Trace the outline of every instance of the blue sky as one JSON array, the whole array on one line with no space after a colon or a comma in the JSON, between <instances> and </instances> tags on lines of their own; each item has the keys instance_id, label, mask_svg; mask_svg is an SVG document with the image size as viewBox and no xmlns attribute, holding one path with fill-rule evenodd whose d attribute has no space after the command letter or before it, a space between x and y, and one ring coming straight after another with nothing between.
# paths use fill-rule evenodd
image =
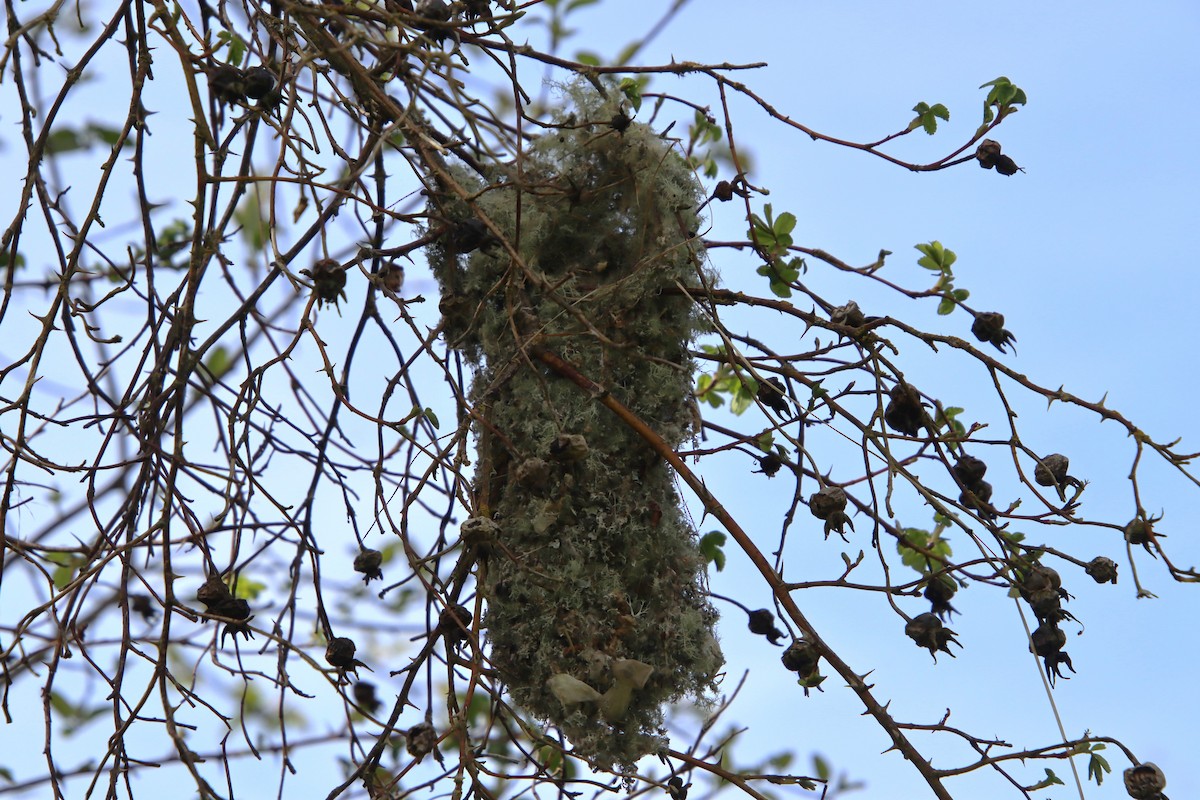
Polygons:
<instances>
[{"instance_id":1,"label":"blue sky","mask_svg":"<svg viewBox=\"0 0 1200 800\"><path fill-rule=\"evenodd\" d=\"M1199 294L1192 257L1200 248L1195 75L1200 74L1200 5L1162 2L1141 11L1117 3L907 4L693 0L641 57L642 62L766 62L770 66L736 76L792 118L832 136L873 140L906 126L916 102L944 103L952 115L933 138L916 131L888 148L897 157L918 161L938 158L967 140L981 120L982 83L1005 74L1026 91L1030 102L994 136L1026 171L1009 179L971 165L920 175L785 129L743 101L733 104L735 133L754 163L751 181L770 188L773 208L797 215L796 243L824 249L854 264L869 263L881 248L894 251L882 276L916 289L932 283L912 245L937 238L958 253L957 284L972 291L971 306L1003 312L1019 349L1002 360L1043 385L1110 402L1160 441L1184 436L1183 449L1200 449L1194 406L1198 381L1190 332ZM1078 572L1063 574L1075 598L1068 607L1084 624L1068 628L1077 674L1054 694L1068 734L1111 734L1166 770L1171 797L1200 796L1191 740L1200 699L1193 677L1197 588L1174 585L1156 562L1140 557L1142 581L1161 599L1135 601L1123 547L1115 531L1055 531L1052 544L1079 555L1109 554L1123 565L1118 586L1097 586ZM1051 743L1059 737L1014 604L993 588L971 587L955 601L962 651L936 664L902 635L903 622L878 597L807 589L796 598L826 639L858 670L867 671L899 718L933 724L951 707L950 724L1024 748ZM734 681L747 668L752 674L728 718L750 726L734 748L739 763L791 748L806 762L816 752L865 785L858 798L925 797L915 772L895 754L878 755L888 744L851 695L830 679L825 692L806 699L777 663L778 651L743 632L738 610L727 607L722 634ZM1085 514L1121 523L1131 515L1129 440L1115 426L1026 397L1018 401L1023 437L1034 449L1069 453L1074 474L1092 481L1084 498ZM706 479L768 552L775 547L791 486L748 473L747 458L724 460ZM1165 511L1166 545L1184 566L1199 562L1200 493L1157 465L1148 464L1143 502L1151 512ZM814 264L804 281L835 303L855 298L868 313L888 313L940 332L968 337L968 316L937 317L932 300L914 304ZM663 14L665 0L603 0L573 17L580 34L563 46L612 54ZM996 421L984 373L952 358L953 368L909 342L902 364L965 407L970 418ZM811 518L789 532L784 575L791 581L838 575L841 555L870 546L862 529L845 544L823 541ZM713 589L759 608L770 601L743 559L731 552L729 567L713 579ZM727 285L766 292L751 258L722 252L714 256ZM703 78L656 77L651 87L716 107L716 92ZM837 479L858 468L832 438L813 431L812 441ZM713 207L713 239L743 238L746 231L735 204ZM990 773L951 786L963 798L1013 797ZM1126 765L1110 747L1115 775L1086 797L1123 798L1119 774ZM164 113L151 119L159 148L187 118ZM902 524L925 525L930 511L913 503L896 508ZM931 745L938 767L963 760L964 750ZM409 286L430 293L421 258L410 267ZM1015 489L1002 464L994 464L998 495ZM751 332L774 324L761 318L734 318ZM323 315L322 336L337 329L332 313ZM1068 785L1039 796L1076 797ZM765 425L751 410L738 425ZM924 610L922 600L903 604L910 615Z\"/></svg>"}]
</instances>

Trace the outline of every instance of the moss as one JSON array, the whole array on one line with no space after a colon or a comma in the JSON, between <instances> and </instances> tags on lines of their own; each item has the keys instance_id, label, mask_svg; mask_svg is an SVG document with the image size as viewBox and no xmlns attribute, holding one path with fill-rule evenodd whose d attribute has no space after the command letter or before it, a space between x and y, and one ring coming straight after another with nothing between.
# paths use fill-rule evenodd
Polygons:
<instances>
[{"instance_id":1,"label":"moss","mask_svg":"<svg viewBox=\"0 0 1200 800\"><path fill-rule=\"evenodd\" d=\"M668 466L638 436L578 386L553 374L523 351L538 340L632 409L674 447L693 435L689 403L694 367L686 351L701 322L693 304L677 287L699 287L704 256L695 237L701 189L683 159L646 125L632 124L621 134L607 126L617 109L583 88L567 89L576 111L524 154L519 182L513 168L500 169L489 184L457 178L473 195L470 204L448 193L438 198L434 213L457 225L480 211L499 227L525 264L523 269L499 242L462 255L449 235L430 254L442 291L446 340L465 352L478 369L471 396L487 423L480 427L479 506L498 522L500 548L490 548L483 579L491 660L518 705L562 730L582 756L624 768L663 745L663 705L687 696L702 699L711 691L723 660L712 633L716 614L704 596L704 566L691 528L682 514ZM554 444L564 434L584 437L587 452Z\"/></svg>"}]
</instances>

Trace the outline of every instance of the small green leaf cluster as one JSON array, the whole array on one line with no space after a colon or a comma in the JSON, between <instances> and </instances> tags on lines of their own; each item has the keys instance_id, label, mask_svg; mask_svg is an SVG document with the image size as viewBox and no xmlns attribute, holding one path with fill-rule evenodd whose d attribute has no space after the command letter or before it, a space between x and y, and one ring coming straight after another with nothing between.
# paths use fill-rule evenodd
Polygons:
<instances>
[{"instance_id":1,"label":"small green leaf cluster","mask_svg":"<svg viewBox=\"0 0 1200 800\"><path fill-rule=\"evenodd\" d=\"M940 433L945 428L940 439L946 443L951 451L955 451L959 448L959 444L967 435L967 428L957 417L964 412L965 408L954 406L940 408L934 419L935 424Z\"/></svg>"},{"instance_id":2,"label":"small green leaf cluster","mask_svg":"<svg viewBox=\"0 0 1200 800\"><path fill-rule=\"evenodd\" d=\"M85 149L99 145L115 146L121 139L121 131L96 123L88 123L78 128L59 126L46 138L45 153L51 155ZM124 148L132 147L134 141L128 137L121 143Z\"/></svg>"},{"instance_id":3,"label":"small green leaf cluster","mask_svg":"<svg viewBox=\"0 0 1200 800\"><path fill-rule=\"evenodd\" d=\"M689 161L695 168L700 170L708 178L714 178L719 174L719 169L714 151L712 146L720 142L723 137L723 130L710 115L701 110L697 110L692 124L689 129L687 152L691 154ZM697 153L701 148L703 152Z\"/></svg>"},{"instance_id":4,"label":"small green leaf cluster","mask_svg":"<svg viewBox=\"0 0 1200 800\"><path fill-rule=\"evenodd\" d=\"M1044 768L1045 772L1045 777L1040 781L1027 787L1026 790L1030 792L1048 788L1055 785L1065 785L1064 781L1057 776L1054 771L1048 768Z\"/></svg>"},{"instance_id":5,"label":"small green leaf cluster","mask_svg":"<svg viewBox=\"0 0 1200 800\"><path fill-rule=\"evenodd\" d=\"M711 563L718 571L722 571L726 562L726 556L723 548L727 539L726 533L717 530L713 530L701 536L699 542L699 551L707 563Z\"/></svg>"},{"instance_id":6,"label":"small green leaf cluster","mask_svg":"<svg viewBox=\"0 0 1200 800\"><path fill-rule=\"evenodd\" d=\"M908 130L914 130L919 127L923 128L928 135L936 134L938 118L948 122L950 116L948 109L943 104L938 103L931 106L923 101L912 108L917 115L909 125Z\"/></svg>"},{"instance_id":7,"label":"small green leaf cluster","mask_svg":"<svg viewBox=\"0 0 1200 800\"><path fill-rule=\"evenodd\" d=\"M758 384L752 377L743 374L727 363L722 363L714 373L702 373L697 378L695 392L696 398L714 408L722 407L727 396L730 401L731 411L736 415L740 415L752 405L758 390ZM724 351L723 347L705 345L701 349L713 355L721 355Z\"/></svg>"},{"instance_id":8,"label":"small green leaf cluster","mask_svg":"<svg viewBox=\"0 0 1200 800\"><path fill-rule=\"evenodd\" d=\"M796 217L788 211L774 217L771 204L765 204L763 216L751 213L750 218L751 225L748 235L766 262L757 269L757 273L769 279L771 292L781 298L791 297L791 286L807 268L803 258L795 257L785 260L793 244L792 234L797 222Z\"/></svg>"},{"instance_id":9,"label":"small green leaf cluster","mask_svg":"<svg viewBox=\"0 0 1200 800\"><path fill-rule=\"evenodd\" d=\"M648 78L644 77L633 78L627 77L621 80L617 87L620 92L630 104L634 112L640 111L642 102L642 92L648 82Z\"/></svg>"},{"instance_id":10,"label":"small green leaf cluster","mask_svg":"<svg viewBox=\"0 0 1200 800\"><path fill-rule=\"evenodd\" d=\"M1011 82L1007 77L1002 76L983 84L979 88L991 87L987 97L984 102L983 117L984 122L981 130L992 124L994 119L998 124L1006 116L1017 111L1016 106L1026 104L1027 100L1025 92Z\"/></svg>"},{"instance_id":11,"label":"small green leaf cluster","mask_svg":"<svg viewBox=\"0 0 1200 800\"><path fill-rule=\"evenodd\" d=\"M1081 742L1073 749L1073 755L1089 755L1088 761L1087 776L1089 780L1094 780L1098 786L1102 784L1105 776L1111 773L1112 769L1106 758L1099 753L1107 748L1104 743L1086 742Z\"/></svg>"},{"instance_id":12,"label":"small green leaf cluster","mask_svg":"<svg viewBox=\"0 0 1200 800\"><path fill-rule=\"evenodd\" d=\"M923 574L944 568L952 555L952 548L949 542L942 536L950 521L938 515L935 518L935 525L932 531L908 526L902 530L902 537L897 542L897 549L903 564Z\"/></svg>"},{"instance_id":13,"label":"small green leaf cluster","mask_svg":"<svg viewBox=\"0 0 1200 800\"><path fill-rule=\"evenodd\" d=\"M229 64L237 66L242 64L246 56L247 50L247 43L238 33L225 30L217 32L217 45L213 50L214 54L224 48L228 48L228 55L226 60Z\"/></svg>"},{"instance_id":14,"label":"small green leaf cluster","mask_svg":"<svg viewBox=\"0 0 1200 800\"><path fill-rule=\"evenodd\" d=\"M915 245L915 249L921 252L922 256L917 263L924 268L939 273L937 281L931 291L942 295L938 308L938 315L949 315L959 303L964 301L971 295L967 289L955 288L952 266L958 259L954 251L944 247L939 241L935 240L929 243Z\"/></svg>"}]
</instances>

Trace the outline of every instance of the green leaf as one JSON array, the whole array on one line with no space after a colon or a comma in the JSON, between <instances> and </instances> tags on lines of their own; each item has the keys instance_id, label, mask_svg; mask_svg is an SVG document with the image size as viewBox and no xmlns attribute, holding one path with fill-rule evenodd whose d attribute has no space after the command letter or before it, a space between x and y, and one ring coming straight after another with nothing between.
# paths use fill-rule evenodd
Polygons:
<instances>
[{"instance_id":1,"label":"green leaf","mask_svg":"<svg viewBox=\"0 0 1200 800\"><path fill-rule=\"evenodd\" d=\"M1055 773L1048 768L1045 768L1046 777L1042 780L1028 788L1029 791L1036 791L1042 789L1048 788L1053 785L1065 785L1063 781L1057 777Z\"/></svg>"},{"instance_id":2,"label":"green leaf","mask_svg":"<svg viewBox=\"0 0 1200 800\"><path fill-rule=\"evenodd\" d=\"M223 346L219 345L213 349L205 363L205 365L213 381L219 380L231 370L232 366L232 360L229 355L228 350Z\"/></svg>"},{"instance_id":3,"label":"green leaf","mask_svg":"<svg viewBox=\"0 0 1200 800\"><path fill-rule=\"evenodd\" d=\"M953 312L957 305L953 298L945 295L938 305L937 313L940 315L948 315Z\"/></svg>"},{"instance_id":4,"label":"green leaf","mask_svg":"<svg viewBox=\"0 0 1200 800\"><path fill-rule=\"evenodd\" d=\"M58 715L69 718L78 716L80 712L79 708L73 705L58 693L51 691L50 696L50 703L51 707Z\"/></svg>"},{"instance_id":5,"label":"green leaf","mask_svg":"<svg viewBox=\"0 0 1200 800\"><path fill-rule=\"evenodd\" d=\"M237 582L236 590L234 596L241 599L252 600L257 599L262 592L266 590L267 586L265 583L257 581L240 576Z\"/></svg>"},{"instance_id":6,"label":"green leaf","mask_svg":"<svg viewBox=\"0 0 1200 800\"><path fill-rule=\"evenodd\" d=\"M723 532L714 530L703 535L699 541L699 549L702 556L706 561L713 564L718 571L722 571L726 562L726 557L723 548L728 536Z\"/></svg>"},{"instance_id":7,"label":"green leaf","mask_svg":"<svg viewBox=\"0 0 1200 800\"><path fill-rule=\"evenodd\" d=\"M943 539L939 533L916 528L904 528L901 532L901 538L897 540L897 550L904 564L921 573L927 573L936 565L940 567L940 563L936 562L916 548L921 548L941 560L948 560L952 554L952 549L948 542Z\"/></svg>"},{"instance_id":8,"label":"green leaf","mask_svg":"<svg viewBox=\"0 0 1200 800\"><path fill-rule=\"evenodd\" d=\"M218 42L217 50L224 46L228 46L229 51L227 60L230 65L237 66L241 66L247 49L245 41L236 32L220 31L217 36Z\"/></svg>"},{"instance_id":9,"label":"green leaf","mask_svg":"<svg viewBox=\"0 0 1200 800\"><path fill-rule=\"evenodd\" d=\"M241 234L248 247L253 250L262 250L268 243L269 229L255 194L250 192L234 214L235 219L241 228Z\"/></svg>"},{"instance_id":10,"label":"green leaf","mask_svg":"<svg viewBox=\"0 0 1200 800\"><path fill-rule=\"evenodd\" d=\"M103 143L111 147L116 145L121 138L121 133L118 129L111 128L95 123L90 122L86 125L85 129L90 137ZM131 147L134 143L127 137L122 147Z\"/></svg>"},{"instance_id":11,"label":"green leaf","mask_svg":"<svg viewBox=\"0 0 1200 800\"><path fill-rule=\"evenodd\" d=\"M587 66L600 66L602 62L599 55L591 51L579 51L575 57L576 61Z\"/></svg>"},{"instance_id":12,"label":"green leaf","mask_svg":"<svg viewBox=\"0 0 1200 800\"><path fill-rule=\"evenodd\" d=\"M912 108L918 115L909 125L908 130L913 130L918 127L923 127L927 134L932 135L937 131L937 118L949 120L949 113L945 106L939 103L931 107L927 103L921 102Z\"/></svg>"},{"instance_id":13,"label":"green leaf","mask_svg":"<svg viewBox=\"0 0 1200 800\"><path fill-rule=\"evenodd\" d=\"M752 380L745 383L739 382L733 393L733 397L731 403L731 411L736 415L740 415L750 408L756 395L756 388L752 384Z\"/></svg>"},{"instance_id":14,"label":"green leaf","mask_svg":"<svg viewBox=\"0 0 1200 800\"><path fill-rule=\"evenodd\" d=\"M9 253L6 249L5 251L0 251L0 268L5 268L10 266L9 259ZM13 260L13 265L19 269L25 265L25 259L23 255L18 252Z\"/></svg>"},{"instance_id":15,"label":"green leaf","mask_svg":"<svg viewBox=\"0 0 1200 800\"><path fill-rule=\"evenodd\" d=\"M426 407L423 411L423 415L430 423L434 429L438 429L440 426L439 420L432 408Z\"/></svg>"},{"instance_id":16,"label":"green leaf","mask_svg":"<svg viewBox=\"0 0 1200 800\"><path fill-rule=\"evenodd\" d=\"M812 758L814 771L818 779L823 782L828 782L832 775L832 770L827 760L818 754L814 754Z\"/></svg>"},{"instance_id":17,"label":"green leaf","mask_svg":"<svg viewBox=\"0 0 1200 800\"><path fill-rule=\"evenodd\" d=\"M777 236L781 238L789 234L795 227L797 223L796 217L789 212L783 212L774 222L773 229Z\"/></svg>"},{"instance_id":18,"label":"green leaf","mask_svg":"<svg viewBox=\"0 0 1200 800\"><path fill-rule=\"evenodd\" d=\"M635 112L640 110L642 100L641 91L644 84L639 80L631 78L623 78L620 83L618 88L630 103Z\"/></svg>"},{"instance_id":19,"label":"green leaf","mask_svg":"<svg viewBox=\"0 0 1200 800\"><path fill-rule=\"evenodd\" d=\"M1093 750L1088 766L1088 779L1094 779L1098 786L1102 784L1105 774L1111 773L1112 769L1105 758L1094 751L1103 748L1102 744Z\"/></svg>"},{"instance_id":20,"label":"green leaf","mask_svg":"<svg viewBox=\"0 0 1200 800\"><path fill-rule=\"evenodd\" d=\"M940 271L946 275L952 275L951 267L956 262L957 257L954 251L944 247L939 241L935 240L931 242L914 245L914 248L923 254L917 263L927 269Z\"/></svg>"},{"instance_id":21,"label":"green leaf","mask_svg":"<svg viewBox=\"0 0 1200 800\"><path fill-rule=\"evenodd\" d=\"M56 589L61 590L70 584L75 577L78 570L85 562L80 556L56 554L48 559L58 565L51 573L52 580Z\"/></svg>"},{"instance_id":22,"label":"green leaf","mask_svg":"<svg viewBox=\"0 0 1200 800\"><path fill-rule=\"evenodd\" d=\"M46 138L45 153L49 155L79 150L87 146L84 138L80 136L78 132L69 128L61 128L54 131Z\"/></svg>"}]
</instances>

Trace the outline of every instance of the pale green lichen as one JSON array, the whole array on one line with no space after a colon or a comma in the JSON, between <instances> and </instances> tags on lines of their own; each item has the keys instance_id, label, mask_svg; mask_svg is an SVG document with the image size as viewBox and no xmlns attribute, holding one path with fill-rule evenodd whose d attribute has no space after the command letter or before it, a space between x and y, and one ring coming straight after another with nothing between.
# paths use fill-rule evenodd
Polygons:
<instances>
[{"instance_id":1,"label":"pale green lichen","mask_svg":"<svg viewBox=\"0 0 1200 800\"><path fill-rule=\"evenodd\" d=\"M490 184L455 175L472 199L466 203L447 188L430 208L449 225L486 214L518 253L523 266L499 242L460 256L449 235L430 254L443 293L444 335L478 367L471 398L482 418L477 502L498 524L482 571L490 658L518 706L561 729L579 753L601 764L625 768L664 745L663 706L686 697L709 697L723 660L713 634L716 614L704 595L704 563L680 506L667 465L640 437L593 397L540 363L527 349L535 342L561 357L636 413L670 445L677 448L694 433L689 401L694 369L687 348L701 324L694 302L682 291L709 279L696 233L701 190L687 163L652 128L634 122L621 134L607 124L619 110L584 86L567 89L574 113L531 145L516 167L497 168Z\"/></svg>"}]
</instances>

